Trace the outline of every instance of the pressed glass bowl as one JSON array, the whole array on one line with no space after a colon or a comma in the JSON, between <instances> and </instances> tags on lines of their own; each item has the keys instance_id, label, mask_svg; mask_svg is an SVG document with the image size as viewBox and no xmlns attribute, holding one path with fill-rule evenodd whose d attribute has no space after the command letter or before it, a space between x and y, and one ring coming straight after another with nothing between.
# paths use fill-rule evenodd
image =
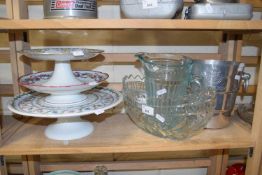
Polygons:
<instances>
[{"instance_id":1,"label":"pressed glass bowl","mask_svg":"<svg viewBox=\"0 0 262 175\"><path fill-rule=\"evenodd\" d=\"M124 99L126 111L129 116L134 123L139 127L147 132L157 136L173 139L184 139L192 136L200 132L205 127L207 123L213 115L214 106L215 102L215 92L211 89L207 89L194 91L188 91L187 95L184 95L183 98L175 99L167 99L163 104L163 101L152 97L148 98L145 89L144 83L142 78L130 76L123 79L123 87Z\"/></svg>"}]
</instances>

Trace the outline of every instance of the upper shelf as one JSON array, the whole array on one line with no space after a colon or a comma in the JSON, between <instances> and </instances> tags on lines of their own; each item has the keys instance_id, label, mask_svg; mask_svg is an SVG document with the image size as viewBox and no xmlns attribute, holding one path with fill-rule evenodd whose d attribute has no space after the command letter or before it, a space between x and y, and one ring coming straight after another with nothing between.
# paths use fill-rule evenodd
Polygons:
<instances>
[{"instance_id":1,"label":"upper shelf","mask_svg":"<svg viewBox=\"0 0 262 175\"><path fill-rule=\"evenodd\" d=\"M262 7L262 3L261 0L240 0L241 3L250 3L254 6L253 7L257 8L261 8ZM98 0L98 3L109 4L119 4L119 0ZM43 2L43 0L23 0L26 2L30 4L42 4ZM194 3L194 0L184 0L184 3Z\"/></svg>"},{"instance_id":2,"label":"upper shelf","mask_svg":"<svg viewBox=\"0 0 262 175\"><path fill-rule=\"evenodd\" d=\"M160 19L49 19L33 20L26 19L22 20L0 20L0 30L27 30L50 29L151 29L174 30L209 30L232 31L239 31L243 32L258 31L262 31L262 20L243 21L229 20L182 20Z\"/></svg>"}]
</instances>

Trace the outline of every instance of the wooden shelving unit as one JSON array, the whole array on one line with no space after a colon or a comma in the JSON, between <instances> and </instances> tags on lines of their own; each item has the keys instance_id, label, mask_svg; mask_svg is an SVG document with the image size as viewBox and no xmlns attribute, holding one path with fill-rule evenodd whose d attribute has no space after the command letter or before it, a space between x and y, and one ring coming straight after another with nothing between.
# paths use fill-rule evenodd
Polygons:
<instances>
[{"instance_id":1,"label":"wooden shelving unit","mask_svg":"<svg viewBox=\"0 0 262 175\"><path fill-rule=\"evenodd\" d=\"M235 31L243 33L248 32L258 32L262 30L262 20L246 21L237 21L229 20L225 21L221 20L181 20L159 19L70 19L48 19L36 20L22 19L20 20L0 20L0 29L5 30L38 30L42 29L49 30L56 29L54 30L63 29L152 29L156 30L160 29L165 30L193 30L226 31Z\"/></svg>"},{"instance_id":2,"label":"wooden shelving unit","mask_svg":"<svg viewBox=\"0 0 262 175\"><path fill-rule=\"evenodd\" d=\"M251 138L250 128L237 119L235 119L229 127L219 130L205 130L192 138L181 141L174 141L153 136L145 132L134 125L127 115L123 114L106 114L98 117L94 116L91 119L95 125L95 130L92 135L84 139L72 141L65 143L62 141L53 141L46 138L44 134L44 130L49 123L55 120L37 119L32 119L24 124L20 129L16 131L16 134L9 138L5 144L0 148L0 155L31 155L54 154L68 154L91 153L95 154L106 153L122 153L145 152L162 152L183 151L221 149L228 149L253 147L255 143ZM85 118L89 119L90 117Z\"/></svg>"},{"instance_id":3,"label":"wooden shelving unit","mask_svg":"<svg viewBox=\"0 0 262 175\"><path fill-rule=\"evenodd\" d=\"M137 128L128 118L125 114L117 113L109 113L98 117L90 117L95 124L96 130L90 137L83 139L66 143L46 139L43 132L48 123L54 120L32 118L26 121L18 120L16 129L6 129L7 136L2 143L0 150L0 155L4 156L17 155L23 157L23 169L24 173L29 175L38 174L42 171L49 171L65 167L60 165L53 166L41 165L38 155L78 154L107 154L156 153L160 154L166 152L191 151L211 150L215 153L207 159L195 159L177 162L168 161L156 162L148 161L139 166L139 162L132 162L131 164L118 162L104 163L109 166L111 170L124 169L148 169L153 166L160 168L203 167L208 167L208 171L209 175L221 175L224 173L228 158L228 150L238 148L252 148L253 154L246 155L248 156L246 175L258 175L259 171L262 149L262 143L261 139L262 129L261 125L262 121L260 115L262 115L262 70L260 70L257 89L253 86L252 92L256 92L256 106L254 120L252 128L235 118L229 127L218 130L205 130L201 133L189 139L181 141L175 141L156 137L148 134ZM18 94L20 90L17 84L16 79L20 76L30 71L30 64L20 59L20 55L18 51L29 46L26 36L26 30L82 30L80 29L123 30L135 29L142 30L172 30L195 31L221 31L227 36L221 45L219 54L190 54L196 57L208 58L212 56L218 59L227 58L227 60L241 60L242 35L248 33L248 34L262 32L262 20L246 21L198 20L153 20L131 19L86 19L64 20L60 19L50 20L45 19L41 20L36 20L22 19L27 17L25 5L28 1L22 0L9 0L7 3L11 19L0 20L0 30L9 32L10 42L10 56L13 70L14 88L14 94ZM110 54L106 53L103 63L114 62L133 62L135 61L131 54ZM86 170L96 166L93 164L88 168L84 168L80 165L71 166L72 169L81 170ZM259 60L251 61L244 59L250 64L256 65ZM3 165L1 174L6 174ZM120 86L114 86L120 90Z\"/></svg>"}]
</instances>

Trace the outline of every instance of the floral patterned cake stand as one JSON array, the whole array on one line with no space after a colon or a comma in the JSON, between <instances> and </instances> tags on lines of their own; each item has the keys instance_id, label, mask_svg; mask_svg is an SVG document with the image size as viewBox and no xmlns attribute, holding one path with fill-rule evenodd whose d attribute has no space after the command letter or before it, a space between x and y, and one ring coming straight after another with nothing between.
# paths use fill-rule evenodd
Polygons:
<instances>
[{"instance_id":1,"label":"floral patterned cake stand","mask_svg":"<svg viewBox=\"0 0 262 175\"><path fill-rule=\"evenodd\" d=\"M104 81L109 77L108 74L96 71L72 71L75 80L79 82L73 82L77 84L71 84L67 82L67 84L63 83L48 85L48 84L54 76L54 72L42 72L25 75L19 78L18 82L19 84L20 85L30 89L31 90L43 93L52 94L48 96L47 95L45 100L49 102L50 103L54 103L62 105L64 104L81 102L82 101L87 99L86 95L81 93L81 92L92 89L100 84Z\"/></svg>"},{"instance_id":2,"label":"floral patterned cake stand","mask_svg":"<svg viewBox=\"0 0 262 175\"><path fill-rule=\"evenodd\" d=\"M101 53L103 51L99 50L73 48L51 48L47 49L33 49L23 50L22 53L27 57L38 60L55 60L55 68L53 72L43 72L31 74L20 77L19 84L33 90L33 91L16 96L12 102L8 107L13 112L22 115L27 116L47 118L59 118L56 122L49 125L45 130L45 134L48 138L56 140L73 140L82 138L92 133L94 129L93 125L88 121L81 119L81 116L92 114L101 114L106 110L112 108L117 105L122 101L122 94L109 88L96 87L102 82L108 78L108 75L104 73L95 71L72 71L70 63L70 60L76 60L89 59Z\"/></svg>"},{"instance_id":3,"label":"floral patterned cake stand","mask_svg":"<svg viewBox=\"0 0 262 175\"><path fill-rule=\"evenodd\" d=\"M79 48L47 48L45 49L31 49L23 50L21 53L28 57L32 59L39 60L51 60L55 61L55 67L51 77L48 80L37 86L32 82L27 81L26 83L20 82L21 85L25 85L29 89L45 93L50 93L51 95L45 98L51 103L55 103L63 105L63 104L80 102L86 99L86 96L80 93L81 92L92 88L96 86L103 81L109 77L104 74L104 77L99 79L99 81L95 81L95 79L87 84L78 79L74 74L71 68L70 60L86 60L94 57L98 55L104 51L100 50ZM59 90L64 87L67 89L66 93L61 94ZM40 77L35 74L31 74L36 78ZM40 91L41 87L42 88L46 87L45 89ZM23 76L20 80L24 80Z\"/></svg>"},{"instance_id":4,"label":"floral patterned cake stand","mask_svg":"<svg viewBox=\"0 0 262 175\"><path fill-rule=\"evenodd\" d=\"M51 104L45 100L46 94L41 93L32 91L16 96L12 102L8 107L12 112L22 115L27 116L46 118L59 118L56 122L49 125L45 130L45 134L48 138L56 140L72 140L81 138L87 136L92 133L94 128L92 123L84 120L79 117L85 115L94 114L98 115L105 112L105 110L110 109L119 104L122 100L122 95L121 93L111 89L102 87L97 87L85 92L84 93L88 99L76 104L74 103L62 104L64 105Z\"/></svg>"}]
</instances>

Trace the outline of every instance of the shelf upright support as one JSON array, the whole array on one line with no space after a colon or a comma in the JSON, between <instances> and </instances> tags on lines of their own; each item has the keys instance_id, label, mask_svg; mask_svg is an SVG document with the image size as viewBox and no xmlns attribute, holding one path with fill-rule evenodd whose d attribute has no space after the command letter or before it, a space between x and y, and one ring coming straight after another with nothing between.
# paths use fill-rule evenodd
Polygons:
<instances>
[{"instance_id":1,"label":"shelf upright support","mask_svg":"<svg viewBox=\"0 0 262 175\"><path fill-rule=\"evenodd\" d=\"M228 149L224 149L223 152L222 162L221 171L221 175L225 175L226 173L227 168L228 164L229 156L229 150Z\"/></svg>"},{"instance_id":2,"label":"shelf upright support","mask_svg":"<svg viewBox=\"0 0 262 175\"><path fill-rule=\"evenodd\" d=\"M18 83L17 81L20 76L31 72L30 62L25 58L21 57L22 56L18 52L25 48L28 48L29 46L28 40L28 36L27 32L23 31L9 31L9 36L10 54L12 71L13 85L14 94L16 95L20 93L21 89L19 88ZM12 8L9 8L8 13L10 18L15 19L24 19L28 18L28 13L26 4L24 0L8 0L8 4L12 6ZM24 124L17 122L11 127L15 128L19 128L22 125ZM30 162L26 164L30 164ZM27 166L25 167L29 167L31 166ZM11 9L12 13L10 11Z\"/></svg>"},{"instance_id":3,"label":"shelf upright support","mask_svg":"<svg viewBox=\"0 0 262 175\"><path fill-rule=\"evenodd\" d=\"M10 51L11 62L12 70L12 76L13 80L14 92L15 95L20 94L21 90L18 85L17 79L22 75L30 73L31 71L30 61L19 53L17 53L23 49L24 49L29 47L28 38L28 33L24 31L11 31L10 33L9 31ZM12 7L13 13L13 19L24 19L28 18L27 6L24 0L9 0L12 1L13 9Z\"/></svg>"},{"instance_id":4,"label":"shelf upright support","mask_svg":"<svg viewBox=\"0 0 262 175\"><path fill-rule=\"evenodd\" d=\"M237 35L223 32L222 36L222 40L219 47L219 51L218 51L221 56L222 59L229 61L239 61L241 60L242 44L242 35ZM223 151L222 149L221 172L220 170L221 175L225 175L229 157L229 150L225 149Z\"/></svg>"},{"instance_id":5,"label":"shelf upright support","mask_svg":"<svg viewBox=\"0 0 262 175\"><path fill-rule=\"evenodd\" d=\"M12 0L6 0L5 3L7 12L6 17L9 19L13 19L13 7Z\"/></svg>"},{"instance_id":6,"label":"shelf upright support","mask_svg":"<svg viewBox=\"0 0 262 175\"><path fill-rule=\"evenodd\" d=\"M255 105L254 116L252 126L251 136L255 143L255 145L251 154L248 155L246 171L246 175L259 175L260 166L261 166L262 144L262 119L261 117L262 113L262 68L261 70L262 66L261 57L260 62L260 64L258 76L258 81ZM261 175L262 173L262 172L260 172Z\"/></svg>"},{"instance_id":7,"label":"shelf upright support","mask_svg":"<svg viewBox=\"0 0 262 175\"><path fill-rule=\"evenodd\" d=\"M6 165L5 157L4 156L0 156L0 167L1 165L0 170L0 175L8 175Z\"/></svg>"},{"instance_id":8,"label":"shelf upright support","mask_svg":"<svg viewBox=\"0 0 262 175\"><path fill-rule=\"evenodd\" d=\"M12 1L13 7L13 19L28 19L28 10L25 0L9 0Z\"/></svg>"},{"instance_id":9,"label":"shelf upright support","mask_svg":"<svg viewBox=\"0 0 262 175\"><path fill-rule=\"evenodd\" d=\"M221 171L222 167L221 167L223 159L223 150L214 150L212 153L211 157L210 155L211 164L208 168L207 170L207 174L210 175L221 175Z\"/></svg>"},{"instance_id":10,"label":"shelf upright support","mask_svg":"<svg viewBox=\"0 0 262 175\"><path fill-rule=\"evenodd\" d=\"M241 62L242 53L243 39L243 35L239 35L241 34L237 35L236 36L235 40L236 39L235 43L236 41L235 48L235 58L237 62Z\"/></svg>"},{"instance_id":11,"label":"shelf upright support","mask_svg":"<svg viewBox=\"0 0 262 175\"><path fill-rule=\"evenodd\" d=\"M13 14L12 1L5 1L6 11L7 11L6 16L8 19L12 19L13 18ZM2 132L3 126L2 127L3 123L3 117L1 114L0 119L0 131L1 135L0 140L0 144L2 144L3 140L3 130Z\"/></svg>"},{"instance_id":12,"label":"shelf upright support","mask_svg":"<svg viewBox=\"0 0 262 175\"><path fill-rule=\"evenodd\" d=\"M6 0L5 3L7 12L6 16L8 19L12 19L13 17L13 6L12 1ZM0 156L0 175L8 175L7 170L5 157L1 155ZM3 141L3 136L4 138L2 129L3 125L2 127L3 116L1 116L1 124L0 131L1 135L0 140L1 145Z\"/></svg>"},{"instance_id":13,"label":"shelf upright support","mask_svg":"<svg viewBox=\"0 0 262 175\"><path fill-rule=\"evenodd\" d=\"M26 175L39 175L41 174L40 169L40 156L28 155L26 156L22 156L23 164L22 162L23 166L23 174Z\"/></svg>"},{"instance_id":14,"label":"shelf upright support","mask_svg":"<svg viewBox=\"0 0 262 175\"><path fill-rule=\"evenodd\" d=\"M222 59L230 61L240 61L241 57L242 45L242 35L237 35L229 33L223 33L222 38L222 42L221 42L219 47L219 51L218 51L221 56Z\"/></svg>"}]
</instances>

